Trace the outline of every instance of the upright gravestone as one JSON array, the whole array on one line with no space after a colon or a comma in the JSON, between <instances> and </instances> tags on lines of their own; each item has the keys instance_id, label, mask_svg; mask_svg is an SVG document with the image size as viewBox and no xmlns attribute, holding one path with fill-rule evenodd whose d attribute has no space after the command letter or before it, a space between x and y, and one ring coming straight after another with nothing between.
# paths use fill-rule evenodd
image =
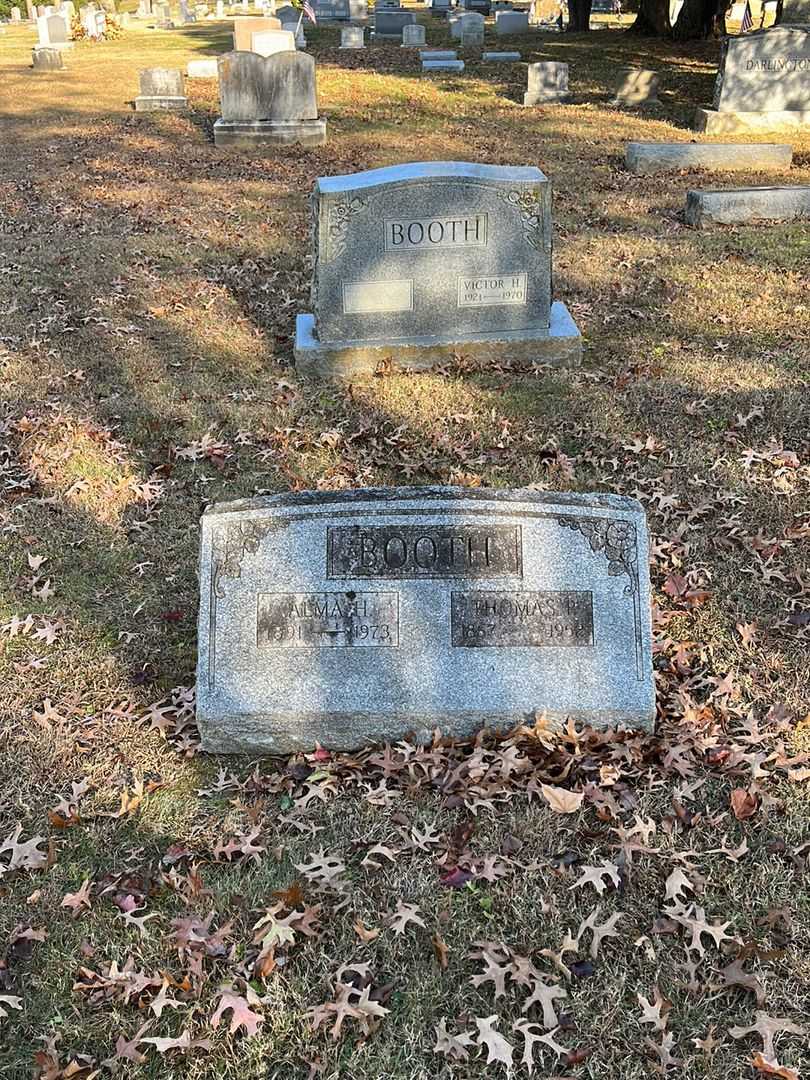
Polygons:
<instances>
[{"instance_id":1,"label":"upright gravestone","mask_svg":"<svg viewBox=\"0 0 810 1080\"><path fill-rule=\"evenodd\" d=\"M415 163L316 180L313 202L313 313L297 316L295 362L302 373L340 376L375 370L381 362L412 369L426 369L457 354L482 359L567 364L580 361L581 337L564 304L551 302L551 185L541 171L532 167L503 167L460 162Z\"/></svg>"},{"instance_id":2,"label":"upright gravestone","mask_svg":"<svg viewBox=\"0 0 810 1080\"><path fill-rule=\"evenodd\" d=\"M11 10L11 22L15 24L19 24L22 20L21 9L15 6Z\"/></svg>"},{"instance_id":3,"label":"upright gravestone","mask_svg":"<svg viewBox=\"0 0 810 1080\"><path fill-rule=\"evenodd\" d=\"M69 28L64 17L58 14L37 17L38 43L35 48L43 47L64 50L72 48L73 44L69 39Z\"/></svg>"},{"instance_id":4,"label":"upright gravestone","mask_svg":"<svg viewBox=\"0 0 810 1080\"><path fill-rule=\"evenodd\" d=\"M54 47L48 46L37 46L32 49L32 66L35 71L52 71L64 69L64 64L62 51Z\"/></svg>"},{"instance_id":5,"label":"upright gravestone","mask_svg":"<svg viewBox=\"0 0 810 1080\"><path fill-rule=\"evenodd\" d=\"M627 68L619 68L617 72L613 98L611 104L622 106L635 106L658 105L659 76L657 72L645 69Z\"/></svg>"},{"instance_id":6,"label":"upright gravestone","mask_svg":"<svg viewBox=\"0 0 810 1080\"><path fill-rule=\"evenodd\" d=\"M134 104L136 112L173 111L185 109L188 103L184 90L182 71L173 69L152 68L139 71L140 94L135 98Z\"/></svg>"},{"instance_id":7,"label":"upright gravestone","mask_svg":"<svg viewBox=\"0 0 810 1080\"><path fill-rule=\"evenodd\" d=\"M197 718L205 751L285 754L314 748L353 749L369 743L395 742L410 732L425 743L438 727L446 736L468 736L483 725L508 730L540 712L561 727L570 719L596 726L652 728L655 716L647 532L644 510L636 500L618 495L408 487L388 489L288 494L212 506L202 517L197 686Z\"/></svg>"},{"instance_id":8,"label":"upright gravestone","mask_svg":"<svg viewBox=\"0 0 810 1080\"><path fill-rule=\"evenodd\" d=\"M234 51L252 51L252 34L273 30L281 30L281 21L275 17L250 17L239 16L234 19L233 40Z\"/></svg>"},{"instance_id":9,"label":"upright gravestone","mask_svg":"<svg viewBox=\"0 0 810 1080\"><path fill-rule=\"evenodd\" d=\"M218 63L216 57L212 57L188 61L186 74L188 78L213 79L218 78Z\"/></svg>"},{"instance_id":10,"label":"upright gravestone","mask_svg":"<svg viewBox=\"0 0 810 1080\"><path fill-rule=\"evenodd\" d=\"M497 36L522 35L530 32L528 13L505 10L497 12L495 17L496 21L495 26Z\"/></svg>"},{"instance_id":11,"label":"upright gravestone","mask_svg":"<svg viewBox=\"0 0 810 1080\"><path fill-rule=\"evenodd\" d=\"M263 57L267 57L279 52L295 50L296 46L295 38L293 34L283 29L255 32L251 36L251 51Z\"/></svg>"},{"instance_id":12,"label":"upright gravestone","mask_svg":"<svg viewBox=\"0 0 810 1080\"><path fill-rule=\"evenodd\" d=\"M218 20L221 20L225 18L225 7L224 0L216 0L215 15Z\"/></svg>"},{"instance_id":13,"label":"upright gravestone","mask_svg":"<svg viewBox=\"0 0 810 1080\"><path fill-rule=\"evenodd\" d=\"M377 40L396 40L401 41L403 28L408 25L415 24L417 20L415 12L408 12L400 10L386 10L380 9L375 12L373 37Z\"/></svg>"},{"instance_id":14,"label":"upright gravestone","mask_svg":"<svg viewBox=\"0 0 810 1080\"><path fill-rule=\"evenodd\" d=\"M482 49L484 44L485 21L484 16L476 12L464 13L460 20L461 30L461 47L466 50L475 49Z\"/></svg>"},{"instance_id":15,"label":"upright gravestone","mask_svg":"<svg viewBox=\"0 0 810 1080\"><path fill-rule=\"evenodd\" d=\"M165 29L171 29L173 26L171 15L170 5L165 2L162 3L158 2L153 4L153 11L158 27Z\"/></svg>"},{"instance_id":16,"label":"upright gravestone","mask_svg":"<svg viewBox=\"0 0 810 1080\"><path fill-rule=\"evenodd\" d=\"M364 38L365 32L365 28L361 26L356 26L352 25L341 28L341 49L361 49L365 48L365 42Z\"/></svg>"},{"instance_id":17,"label":"upright gravestone","mask_svg":"<svg viewBox=\"0 0 810 1080\"><path fill-rule=\"evenodd\" d=\"M247 52L232 52L219 57L219 85L222 116L214 124L215 146L226 148L249 148L298 143L308 146L323 144L326 140L326 120L318 117L314 58L307 54L294 51L282 51L266 58Z\"/></svg>"},{"instance_id":18,"label":"upright gravestone","mask_svg":"<svg viewBox=\"0 0 810 1080\"><path fill-rule=\"evenodd\" d=\"M303 23L298 21L292 22L282 22L282 30L292 35L294 43L294 47L301 49L305 48L307 43L303 28Z\"/></svg>"},{"instance_id":19,"label":"upright gravestone","mask_svg":"<svg viewBox=\"0 0 810 1080\"><path fill-rule=\"evenodd\" d=\"M404 26L402 32L402 47L424 47L426 42L425 31L425 27L415 23Z\"/></svg>"},{"instance_id":20,"label":"upright gravestone","mask_svg":"<svg viewBox=\"0 0 810 1080\"><path fill-rule=\"evenodd\" d=\"M524 106L531 106L567 102L571 97L568 86L568 76L569 68L567 63L555 62L540 62L528 64L528 86L524 98Z\"/></svg>"},{"instance_id":21,"label":"upright gravestone","mask_svg":"<svg viewBox=\"0 0 810 1080\"><path fill-rule=\"evenodd\" d=\"M322 23L339 22L345 22L350 20L349 0L314 0L313 6L317 20Z\"/></svg>"},{"instance_id":22,"label":"upright gravestone","mask_svg":"<svg viewBox=\"0 0 810 1080\"><path fill-rule=\"evenodd\" d=\"M725 39L715 86L712 109L697 109L695 127L712 135L750 130L773 130L810 125L810 26L780 26Z\"/></svg>"}]
</instances>

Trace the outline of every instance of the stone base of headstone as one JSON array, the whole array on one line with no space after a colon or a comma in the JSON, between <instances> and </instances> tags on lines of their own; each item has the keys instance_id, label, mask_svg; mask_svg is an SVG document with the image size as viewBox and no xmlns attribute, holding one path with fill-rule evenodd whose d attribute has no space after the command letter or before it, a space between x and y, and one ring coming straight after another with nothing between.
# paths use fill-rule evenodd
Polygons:
<instances>
[{"instance_id":1,"label":"stone base of headstone","mask_svg":"<svg viewBox=\"0 0 810 1080\"><path fill-rule=\"evenodd\" d=\"M693 130L712 135L721 135L743 133L755 131L776 131L810 127L810 110L723 112L708 108L697 108Z\"/></svg>"},{"instance_id":2,"label":"stone base of headstone","mask_svg":"<svg viewBox=\"0 0 810 1080\"><path fill-rule=\"evenodd\" d=\"M685 169L712 169L720 171L737 171L752 172L788 169L792 162L792 147L788 144L764 143L653 143L631 142L626 145L625 166L630 173L646 175Z\"/></svg>"},{"instance_id":3,"label":"stone base of headstone","mask_svg":"<svg viewBox=\"0 0 810 1080\"><path fill-rule=\"evenodd\" d=\"M550 325L546 331L530 330L501 331L491 334L477 334L464 341L427 337L394 340L386 342L319 342L315 336L315 317L311 313L297 316L294 353L297 371L304 375L338 378L373 372L390 360L398 370L427 370L450 359L455 355L471 357L484 362L513 361L556 366L578 366L582 355L582 337L565 304L559 301L552 303Z\"/></svg>"},{"instance_id":4,"label":"stone base of headstone","mask_svg":"<svg viewBox=\"0 0 810 1080\"><path fill-rule=\"evenodd\" d=\"M485 51L482 55L482 60L488 62L506 62L508 63L519 62L522 55L518 52L494 51L489 52Z\"/></svg>"},{"instance_id":5,"label":"stone base of headstone","mask_svg":"<svg viewBox=\"0 0 810 1080\"><path fill-rule=\"evenodd\" d=\"M429 61L439 61L458 60L458 55L456 50L437 50L420 50L419 57L422 62Z\"/></svg>"},{"instance_id":6,"label":"stone base of headstone","mask_svg":"<svg viewBox=\"0 0 810 1080\"><path fill-rule=\"evenodd\" d=\"M553 104L567 103L572 100L572 94L568 91L561 91L557 92L552 91L541 94L537 94L524 92L523 106L533 106Z\"/></svg>"},{"instance_id":7,"label":"stone base of headstone","mask_svg":"<svg viewBox=\"0 0 810 1080\"><path fill-rule=\"evenodd\" d=\"M134 99L135 112L153 112L182 111L188 107L188 99L184 96L171 97L143 96L139 96Z\"/></svg>"},{"instance_id":8,"label":"stone base of headstone","mask_svg":"<svg viewBox=\"0 0 810 1080\"><path fill-rule=\"evenodd\" d=\"M274 146L298 144L306 146L316 146L325 144L327 123L325 117L309 120L287 121L231 121L217 120L214 125L214 143L217 148L252 149L267 146Z\"/></svg>"},{"instance_id":9,"label":"stone base of headstone","mask_svg":"<svg viewBox=\"0 0 810 1080\"><path fill-rule=\"evenodd\" d=\"M46 46L35 46L32 50L32 63L34 71L56 71L64 69L64 62L61 50L54 47Z\"/></svg>"},{"instance_id":10,"label":"stone base of headstone","mask_svg":"<svg viewBox=\"0 0 810 1080\"><path fill-rule=\"evenodd\" d=\"M732 189L688 190L685 212L686 224L698 227L713 224L750 224L760 222L780 222L810 219L810 185L778 187L755 187Z\"/></svg>"}]
</instances>

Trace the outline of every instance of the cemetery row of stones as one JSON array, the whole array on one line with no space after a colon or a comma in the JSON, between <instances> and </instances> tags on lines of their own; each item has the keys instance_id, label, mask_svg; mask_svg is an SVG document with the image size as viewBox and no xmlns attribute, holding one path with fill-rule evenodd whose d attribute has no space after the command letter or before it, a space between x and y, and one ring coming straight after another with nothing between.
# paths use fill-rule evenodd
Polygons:
<instances>
[{"instance_id":1,"label":"cemetery row of stones","mask_svg":"<svg viewBox=\"0 0 810 1080\"><path fill-rule=\"evenodd\" d=\"M472 491L439 488L283 495L212 507L203 517L198 640L198 715L204 747L212 751L283 752L321 745L347 748L412 732L426 740L437 725L450 734L465 735L486 722L516 723L537 708L561 723L567 716L595 725L652 726L655 714L647 536L644 510L635 500L620 496ZM294 355L302 374L339 378L376 370L383 363L420 371L460 354L486 361L572 366L580 361L583 339L564 303L552 295L551 185L537 168L431 161L318 179L314 190L312 311L297 316ZM217 147L324 142L327 127L317 110L314 60L278 18L237 18L232 51L216 59L222 114L214 127ZM788 168L790 145L634 144L627 147L627 167L642 173L668 168ZM794 90L801 53L788 64L744 65L729 42L715 100L717 113L751 112L753 72L764 71L773 104L799 114L806 96ZM776 197L785 216L810 216L809 188L688 193L690 221L733 220L741 205L766 218ZM142 73L136 111L185 107L182 73L153 68ZM568 93L566 65L532 65L526 103L565 101ZM806 48L807 28L782 28L741 40L740 49Z\"/></svg>"}]
</instances>

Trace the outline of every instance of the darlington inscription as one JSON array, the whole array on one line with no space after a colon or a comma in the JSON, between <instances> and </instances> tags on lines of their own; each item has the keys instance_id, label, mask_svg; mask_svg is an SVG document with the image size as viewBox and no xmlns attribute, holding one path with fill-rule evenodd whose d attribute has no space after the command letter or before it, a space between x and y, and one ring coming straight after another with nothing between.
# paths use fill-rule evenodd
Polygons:
<instances>
[{"instance_id":1,"label":"darlington inscription","mask_svg":"<svg viewBox=\"0 0 810 1080\"><path fill-rule=\"evenodd\" d=\"M426 525L359 526L337 526L327 528L327 578L410 578L469 577L522 575L522 548L521 527L517 525L452 526Z\"/></svg>"},{"instance_id":2,"label":"darlington inscription","mask_svg":"<svg viewBox=\"0 0 810 1080\"><path fill-rule=\"evenodd\" d=\"M453 592L451 599L452 646L457 647L565 647L594 645L592 592L588 591L476 591L467 593Z\"/></svg>"},{"instance_id":3,"label":"darlington inscription","mask_svg":"<svg viewBox=\"0 0 810 1080\"><path fill-rule=\"evenodd\" d=\"M284 648L343 647L396 647L399 643L398 592L325 592L321 593L260 593L257 598L257 643L259 647Z\"/></svg>"}]
</instances>

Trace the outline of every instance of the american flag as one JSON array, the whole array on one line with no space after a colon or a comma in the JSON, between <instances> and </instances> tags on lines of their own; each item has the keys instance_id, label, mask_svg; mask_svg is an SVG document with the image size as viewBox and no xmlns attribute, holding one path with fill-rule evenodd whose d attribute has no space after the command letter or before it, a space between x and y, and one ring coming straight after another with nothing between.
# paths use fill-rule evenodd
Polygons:
<instances>
[{"instance_id":1,"label":"american flag","mask_svg":"<svg viewBox=\"0 0 810 1080\"><path fill-rule=\"evenodd\" d=\"M753 20L750 5L747 1L746 4L745 9L740 26L740 33L746 33L753 29Z\"/></svg>"},{"instance_id":2,"label":"american flag","mask_svg":"<svg viewBox=\"0 0 810 1080\"><path fill-rule=\"evenodd\" d=\"M311 22L316 25L317 23L316 16L313 8L308 0L304 0L303 5L303 10L306 15ZM750 12L749 17L750 19Z\"/></svg>"}]
</instances>

